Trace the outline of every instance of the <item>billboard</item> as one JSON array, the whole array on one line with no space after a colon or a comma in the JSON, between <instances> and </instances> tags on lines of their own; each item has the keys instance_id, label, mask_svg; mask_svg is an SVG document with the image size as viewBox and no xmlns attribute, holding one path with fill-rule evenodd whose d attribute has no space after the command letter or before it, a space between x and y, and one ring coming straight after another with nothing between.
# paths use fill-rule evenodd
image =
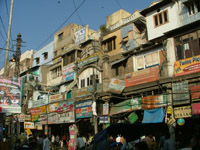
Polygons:
<instances>
[{"instance_id":1,"label":"billboard","mask_svg":"<svg viewBox=\"0 0 200 150\"><path fill-rule=\"evenodd\" d=\"M21 100L20 102L21 89L20 78L16 80L15 80L11 77L12 78L7 78L0 76L0 109L0 113L21 113Z\"/></svg>"},{"instance_id":2,"label":"billboard","mask_svg":"<svg viewBox=\"0 0 200 150\"><path fill-rule=\"evenodd\" d=\"M200 71L200 55L196 56L185 59L177 61L174 64L174 76L180 76L189 74L193 73L198 72Z\"/></svg>"}]
</instances>

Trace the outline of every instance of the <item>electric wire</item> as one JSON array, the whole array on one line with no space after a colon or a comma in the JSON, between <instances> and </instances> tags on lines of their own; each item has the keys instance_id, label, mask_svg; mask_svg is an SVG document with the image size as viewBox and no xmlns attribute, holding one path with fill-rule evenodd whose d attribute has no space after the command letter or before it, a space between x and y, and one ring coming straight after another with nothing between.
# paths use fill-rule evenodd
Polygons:
<instances>
[{"instance_id":1,"label":"electric wire","mask_svg":"<svg viewBox=\"0 0 200 150\"><path fill-rule=\"evenodd\" d=\"M1 16L0 15L0 19L4 30L4 32L6 36L7 39L7 35L5 27Z\"/></svg>"},{"instance_id":2,"label":"electric wire","mask_svg":"<svg viewBox=\"0 0 200 150\"><path fill-rule=\"evenodd\" d=\"M77 10L77 14L78 16L82 26L83 26L83 23L78 11L79 10ZM74 5L75 9L77 9L76 7L76 5L74 1L75 0L72 0Z\"/></svg>"},{"instance_id":3,"label":"electric wire","mask_svg":"<svg viewBox=\"0 0 200 150\"><path fill-rule=\"evenodd\" d=\"M54 31L48 38L37 47L35 48L38 49L50 39L54 34L56 32L70 19L74 14L74 12L75 14L77 10L83 5L86 0L83 0L81 4L76 8L78 9L75 9L67 19Z\"/></svg>"},{"instance_id":4,"label":"electric wire","mask_svg":"<svg viewBox=\"0 0 200 150\"><path fill-rule=\"evenodd\" d=\"M122 7L119 2L118 0L115 0L118 5L121 10L122 8Z\"/></svg>"},{"instance_id":5,"label":"electric wire","mask_svg":"<svg viewBox=\"0 0 200 150\"><path fill-rule=\"evenodd\" d=\"M9 16L8 9L7 0L5 0L6 9L7 11L6 10L7 13L7 17L9 22Z\"/></svg>"}]
</instances>

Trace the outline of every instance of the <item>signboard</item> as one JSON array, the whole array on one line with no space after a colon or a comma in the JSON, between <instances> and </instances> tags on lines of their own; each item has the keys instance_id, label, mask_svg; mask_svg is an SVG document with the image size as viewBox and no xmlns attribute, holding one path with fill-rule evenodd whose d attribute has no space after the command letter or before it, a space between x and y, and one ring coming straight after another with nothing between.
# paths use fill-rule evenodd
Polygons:
<instances>
[{"instance_id":1,"label":"signboard","mask_svg":"<svg viewBox=\"0 0 200 150\"><path fill-rule=\"evenodd\" d=\"M120 113L127 112L135 110L141 109L141 98L135 98L133 99L126 100L124 101L119 103L112 106L111 108L110 115L118 114Z\"/></svg>"},{"instance_id":2,"label":"signboard","mask_svg":"<svg viewBox=\"0 0 200 150\"><path fill-rule=\"evenodd\" d=\"M40 114L46 113L46 106L41 106L41 107L30 109L30 110L32 121L38 121L40 116Z\"/></svg>"},{"instance_id":3,"label":"signboard","mask_svg":"<svg viewBox=\"0 0 200 150\"><path fill-rule=\"evenodd\" d=\"M99 116L99 123L109 123L110 121L109 122L109 117L107 116Z\"/></svg>"},{"instance_id":4,"label":"signboard","mask_svg":"<svg viewBox=\"0 0 200 150\"><path fill-rule=\"evenodd\" d=\"M69 132L70 136L69 145L69 149L71 150L75 150L76 148L76 141L77 133L76 135L77 131L77 128L75 124L74 124L70 126L69 127Z\"/></svg>"},{"instance_id":5,"label":"signboard","mask_svg":"<svg viewBox=\"0 0 200 150\"><path fill-rule=\"evenodd\" d=\"M110 104L106 103L104 104L103 105L103 115L108 115L109 113L109 105Z\"/></svg>"},{"instance_id":6,"label":"signboard","mask_svg":"<svg viewBox=\"0 0 200 150\"><path fill-rule=\"evenodd\" d=\"M52 113L48 114L48 124L54 124L67 123L71 123L75 122L74 112L72 111L68 112L60 113Z\"/></svg>"},{"instance_id":7,"label":"signboard","mask_svg":"<svg viewBox=\"0 0 200 150\"><path fill-rule=\"evenodd\" d=\"M173 99L173 105L175 105L186 104L190 102L190 99L188 91L188 82L186 81L181 81L183 82L172 83Z\"/></svg>"},{"instance_id":8,"label":"signboard","mask_svg":"<svg viewBox=\"0 0 200 150\"><path fill-rule=\"evenodd\" d=\"M200 115L200 103L193 103L192 106L192 114L195 115Z\"/></svg>"},{"instance_id":9,"label":"signboard","mask_svg":"<svg viewBox=\"0 0 200 150\"><path fill-rule=\"evenodd\" d=\"M125 81L123 80L121 80L113 78L112 79L109 85L108 90L108 91L119 94L124 90L125 86Z\"/></svg>"},{"instance_id":10,"label":"signboard","mask_svg":"<svg viewBox=\"0 0 200 150\"><path fill-rule=\"evenodd\" d=\"M179 118L183 118L192 117L192 115L191 106L185 106L181 107L175 107L174 110L174 116L176 119Z\"/></svg>"},{"instance_id":11,"label":"signboard","mask_svg":"<svg viewBox=\"0 0 200 150\"><path fill-rule=\"evenodd\" d=\"M195 85L197 86L193 86L190 88L191 92L191 96L192 100L199 99L200 97L200 85Z\"/></svg>"},{"instance_id":12,"label":"signboard","mask_svg":"<svg viewBox=\"0 0 200 150\"><path fill-rule=\"evenodd\" d=\"M23 114L19 114L18 116L17 114L18 121L21 122L25 122L25 115Z\"/></svg>"},{"instance_id":13,"label":"signboard","mask_svg":"<svg viewBox=\"0 0 200 150\"><path fill-rule=\"evenodd\" d=\"M59 103L57 111L59 113L71 111L75 110L74 109L74 101L66 101L68 102Z\"/></svg>"},{"instance_id":14,"label":"signboard","mask_svg":"<svg viewBox=\"0 0 200 150\"><path fill-rule=\"evenodd\" d=\"M71 64L63 68L62 73L62 82L74 80L75 74L74 70L73 69L74 65L75 66L74 62L73 64Z\"/></svg>"},{"instance_id":15,"label":"signboard","mask_svg":"<svg viewBox=\"0 0 200 150\"><path fill-rule=\"evenodd\" d=\"M29 110L30 108L34 108L46 105L48 104L48 99L42 99L38 100L34 101L35 100L29 101L28 106Z\"/></svg>"},{"instance_id":16,"label":"signboard","mask_svg":"<svg viewBox=\"0 0 200 150\"><path fill-rule=\"evenodd\" d=\"M82 59L78 61L78 67L80 68L86 65L97 61L98 59L98 57L99 53L95 53L93 54L88 57Z\"/></svg>"},{"instance_id":17,"label":"signboard","mask_svg":"<svg viewBox=\"0 0 200 150\"><path fill-rule=\"evenodd\" d=\"M20 79L16 80L14 80L11 78L5 78L1 76L0 77L0 103L1 111L0 113L21 113L21 108L20 99L21 89Z\"/></svg>"},{"instance_id":18,"label":"signboard","mask_svg":"<svg viewBox=\"0 0 200 150\"><path fill-rule=\"evenodd\" d=\"M85 36L86 36L85 32L86 28L84 26L83 28L75 32L75 44L79 44L83 41L85 40Z\"/></svg>"},{"instance_id":19,"label":"signboard","mask_svg":"<svg viewBox=\"0 0 200 150\"><path fill-rule=\"evenodd\" d=\"M63 96L60 94L56 94L54 95L50 95L49 98L49 103L51 103L61 101L63 100Z\"/></svg>"},{"instance_id":20,"label":"signboard","mask_svg":"<svg viewBox=\"0 0 200 150\"><path fill-rule=\"evenodd\" d=\"M34 129L35 127L34 126L34 122L24 122L24 129Z\"/></svg>"},{"instance_id":21,"label":"signboard","mask_svg":"<svg viewBox=\"0 0 200 150\"><path fill-rule=\"evenodd\" d=\"M58 103L53 103L55 104L49 104L48 107L48 112L57 112L58 108L59 103L58 105Z\"/></svg>"},{"instance_id":22,"label":"signboard","mask_svg":"<svg viewBox=\"0 0 200 150\"><path fill-rule=\"evenodd\" d=\"M156 96L152 96L142 97L142 108L145 109L152 109L161 107L166 105L167 103L167 95L160 95Z\"/></svg>"},{"instance_id":23,"label":"signboard","mask_svg":"<svg viewBox=\"0 0 200 150\"><path fill-rule=\"evenodd\" d=\"M92 117L92 106L91 108L92 104L92 100L88 100L86 101L76 102L75 106L76 118L76 119L85 118Z\"/></svg>"},{"instance_id":24,"label":"signboard","mask_svg":"<svg viewBox=\"0 0 200 150\"><path fill-rule=\"evenodd\" d=\"M129 87L137 85L146 83L155 81L159 79L159 68L160 67L156 66L154 67L153 67L146 69L134 72L132 72L128 74L125 75L125 87Z\"/></svg>"},{"instance_id":25,"label":"signboard","mask_svg":"<svg viewBox=\"0 0 200 150\"><path fill-rule=\"evenodd\" d=\"M200 71L200 55L196 56L189 58L177 61L174 64L174 76L180 76L189 74L193 73L198 72Z\"/></svg>"}]
</instances>

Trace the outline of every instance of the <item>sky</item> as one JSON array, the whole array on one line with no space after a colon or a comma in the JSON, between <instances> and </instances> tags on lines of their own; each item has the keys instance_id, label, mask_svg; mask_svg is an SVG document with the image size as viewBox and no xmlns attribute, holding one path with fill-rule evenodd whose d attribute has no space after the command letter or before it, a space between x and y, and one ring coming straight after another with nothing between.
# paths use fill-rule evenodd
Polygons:
<instances>
[{"instance_id":1,"label":"sky","mask_svg":"<svg viewBox=\"0 0 200 150\"><path fill-rule=\"evenodd\" d=\"M153 0L14 0L13 7L13 11L11 29L11 36L10 45L9 49L16 51L16 42L17 34L20 33L23 41L21 49L21 54L28 50L34 49L35 50L39 50L52 41L55 33L70 23L73 23L85 26L86 24L89 25L89 28L98 31L101 25L106 24L106 17L119 10L119 9L123 9L132 14L136 10L142 10L146 8L151 4ZM5 50L1 50L6 48L6 44L8 32L9 20L10 14L11 0L0 0L0 69L4 67L5 57ZM9 51L9 59L12 58L14 52Z\"/></svg>"}]
</instances>

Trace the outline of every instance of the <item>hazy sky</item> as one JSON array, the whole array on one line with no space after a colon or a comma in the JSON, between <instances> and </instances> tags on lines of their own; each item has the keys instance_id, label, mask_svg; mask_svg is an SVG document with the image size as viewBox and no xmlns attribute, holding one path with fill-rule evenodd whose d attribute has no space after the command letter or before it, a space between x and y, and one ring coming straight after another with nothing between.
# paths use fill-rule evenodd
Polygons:
<instances>
[{"instance_id":1,"label":"hazy sky","mask_svg":"<svg viewBox=\"0 0 200 150\"><path fill-rule=\"evenodd\" d=\"M15 41L18 33L21 33L22 39L25 43L21 44L25 47L21 47L22 53L28 50L34 49L35 50L39 50L53 40L53 34L61 29L65 26L70 23L74 23L85 26L87 23L90 29L97 31L101 25L106 23L106 16L108 16L120 9L123 9L127 11L132 14L136 10L140 10L144 9L149 6L152 2L152 0L14 0L13 13L12 19L11 34L11 39L14 40L10 42L10 49L16 50L16 43ZM6 44L8 31L9 20L11 0L0 0L0 48L6 48ZM5 50L0 50L0 68L4 67ZM9 58L11 58L14 52L9 52Z\"/></svg>"}]
</instances>

